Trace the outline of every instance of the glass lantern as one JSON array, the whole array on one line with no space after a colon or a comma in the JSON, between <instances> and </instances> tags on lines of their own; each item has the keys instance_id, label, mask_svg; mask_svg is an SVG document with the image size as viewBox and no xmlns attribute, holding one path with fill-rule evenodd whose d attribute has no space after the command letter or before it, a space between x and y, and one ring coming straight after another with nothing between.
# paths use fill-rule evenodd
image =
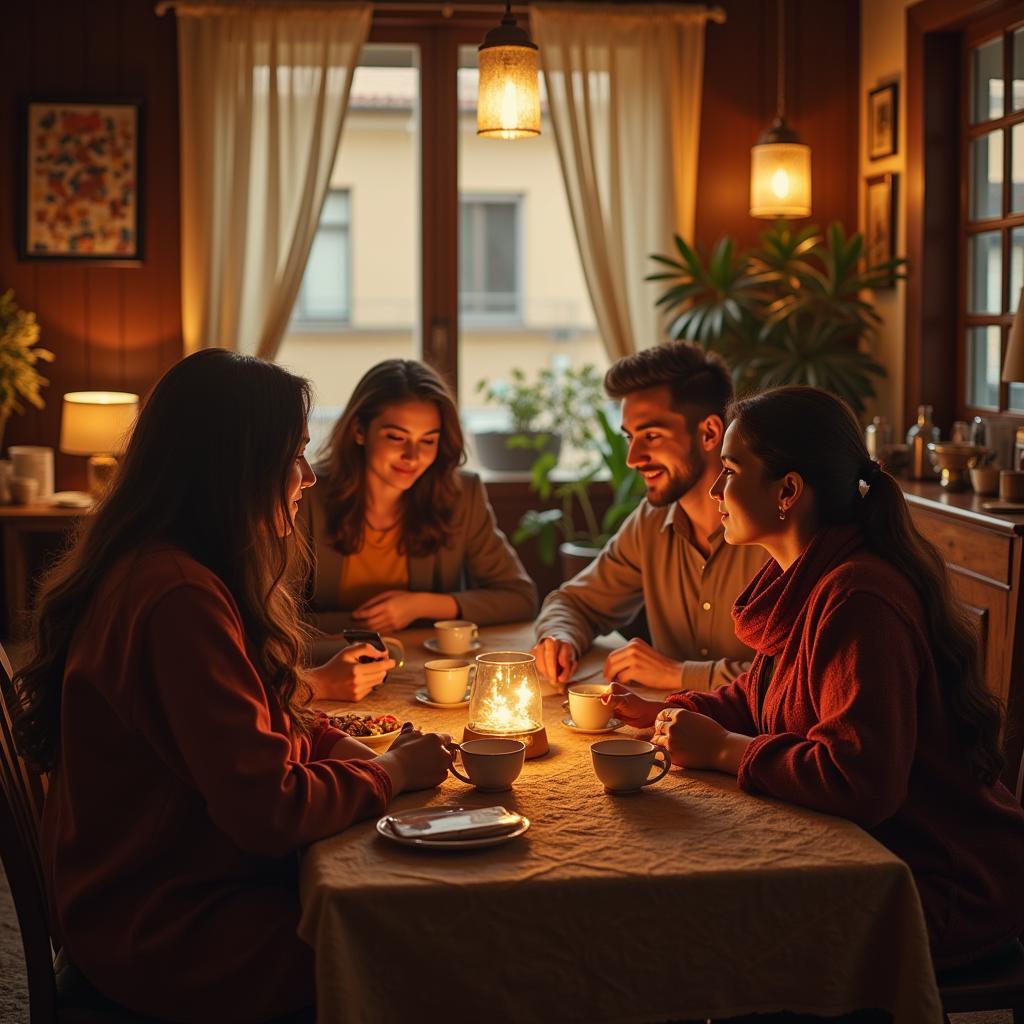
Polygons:
<instances>
[{"instance_id":1,"label":"glass lantern","mask_svg":"<svg viewBox=\"0 0 1024 1024\"><path fill-rule=\"evenodd\" d=\"M526 758L537 757L547 753L549 748L543 720L543 709L540 685L534 656L516 652L492 652L476 657L477 669L473 685L464 739L503 737L518 739L526 744Z\"/></svg>"}]
</instances>

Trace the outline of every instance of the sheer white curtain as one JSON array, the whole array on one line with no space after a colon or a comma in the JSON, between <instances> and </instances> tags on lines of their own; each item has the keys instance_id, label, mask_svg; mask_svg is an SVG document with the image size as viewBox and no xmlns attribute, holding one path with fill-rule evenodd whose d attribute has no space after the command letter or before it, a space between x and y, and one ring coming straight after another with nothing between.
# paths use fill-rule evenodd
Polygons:
<instances>
[{"instance_id":1,"label":"sheer white curtain","mask_svg":"<svg viewBox=\"0 0 1024 1024\"><path fill-rule=\"evenodd\" d=\"M186 352L217 345L273 359L280 345L309 255L337 151L353 76L370 24L371 6L338 8L273 5L218 6L180 4L176 7L179 49L182 205L182 317Z\"/></svg>"},{"instance_id":2,"label":"sheer white curtain","mask_svg":"<svg viewBox=\"0 0 1024 1024\"><path fill-rule=\"evenodd\" d=\"M614 360L659 342L663 333L655 305L657 288L643 279L652 270L649 253L671 251L673 231L692 239L695 206L706 20L725 20L717 8L627 10L578 4L570 8L530 7L533 33L545 78L550 114L584 273L598 324L610 359Z\"/></svg>"}]
</instances>

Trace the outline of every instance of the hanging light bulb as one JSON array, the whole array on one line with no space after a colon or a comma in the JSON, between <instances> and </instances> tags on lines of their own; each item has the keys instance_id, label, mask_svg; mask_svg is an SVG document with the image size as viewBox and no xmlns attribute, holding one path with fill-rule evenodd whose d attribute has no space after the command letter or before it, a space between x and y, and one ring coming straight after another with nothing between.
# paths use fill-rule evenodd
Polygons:
<instances>
[{"instance_id":1,"label":"hanging light bulb","mask_svg":"<svg viewBox=\"0 0 1024 1024\"><path fill-rule=\"evenodd\" d=\"M510 0L506 0L506 9L500 25L488 32L479 48L479 75L477 117L477 135L486 138L517 139L540 135L540 105L538 79L538 50L526 30L518 26L512 13Z\"/></svg>"},{"instance_id":2,"label":"hanging light bulb","mask_svg":"<svg viewBox=\"0 0 1024 1024\"><path fill-rule=\"evenodd\" d=\"M785 122L784 0L778 0L778 65L777 110L774 122L762 135L751 151L750 215L755 217L774 218L788 218L807 217L811 215L811 150Z\"/></svg>"}]
</instances>

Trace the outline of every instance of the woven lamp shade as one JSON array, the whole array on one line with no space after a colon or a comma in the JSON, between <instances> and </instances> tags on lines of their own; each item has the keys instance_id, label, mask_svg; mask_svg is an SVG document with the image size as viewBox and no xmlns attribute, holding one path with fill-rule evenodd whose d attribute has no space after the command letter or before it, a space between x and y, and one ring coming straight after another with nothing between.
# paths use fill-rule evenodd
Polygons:
<instances>
[{"instance_id":1,"label":"woven lamp shade","mask_svg":"<svg viewBox=\"0 0 1024 1024\"><path fill-rule=\"evenodd\" d=\"M811 150L808 145L798 142L763 142L751 148L751 175L750 214L755 217L772 218L784 217L788 218L807 217L811 215Z\"/></svg>"},{"instance_id":2,"label":"woven lamp shade","mask_svg":"<svg viewBox=\"0 0 1024 1024\"><path fill-rule=\"evenodd\" d=\"M479 80L477 110L477 135L486 138L517 139L540 135L540 104L538 78L538 50L534 47L509 45L482 47L479 52Z\"/></svg>"}]
</instances>

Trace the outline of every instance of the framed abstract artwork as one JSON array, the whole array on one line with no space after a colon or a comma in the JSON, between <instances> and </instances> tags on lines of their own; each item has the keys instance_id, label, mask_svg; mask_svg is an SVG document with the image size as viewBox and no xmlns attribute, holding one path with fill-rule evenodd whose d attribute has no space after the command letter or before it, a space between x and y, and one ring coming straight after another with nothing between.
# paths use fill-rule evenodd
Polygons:
<instances>
[{"instance_id":1,"label":"framed abstract artwork","mask_svg":"<svg viewBox=\"0 0 1024 1024\"><path fill-rule=\"evenodd\" d=\"M867 144L869 159L873 160L897 154L897 144L898 90L896 82L871 90L868 95Z\"/></svg>"},{"instance_id":2,"label":"framed abstract artwork","mask_svg":"<svg viewBox=\"0 0 1024 1024\"><path fill-rule=\"evenodd\" d=\"M887 173L866 178L865 213L865 250L864 259L867 267L874 267L896 258L895 220L897 175ZM894 279L879 287L896 287Z\"/></svg>"},{"instance_id":3,"label":"framed abstract artwork","mask_svg":"<svg viewBox=\"0 0 1024 1024\"><path fill-rule=\"evenodd\" d=\"M141 263L143 256L142 232L141 109L139 103L106 101L88 102L30 101L25 109L23 176L17 212L19 254L22 259Z\"/></svg>"}]
</instances>

